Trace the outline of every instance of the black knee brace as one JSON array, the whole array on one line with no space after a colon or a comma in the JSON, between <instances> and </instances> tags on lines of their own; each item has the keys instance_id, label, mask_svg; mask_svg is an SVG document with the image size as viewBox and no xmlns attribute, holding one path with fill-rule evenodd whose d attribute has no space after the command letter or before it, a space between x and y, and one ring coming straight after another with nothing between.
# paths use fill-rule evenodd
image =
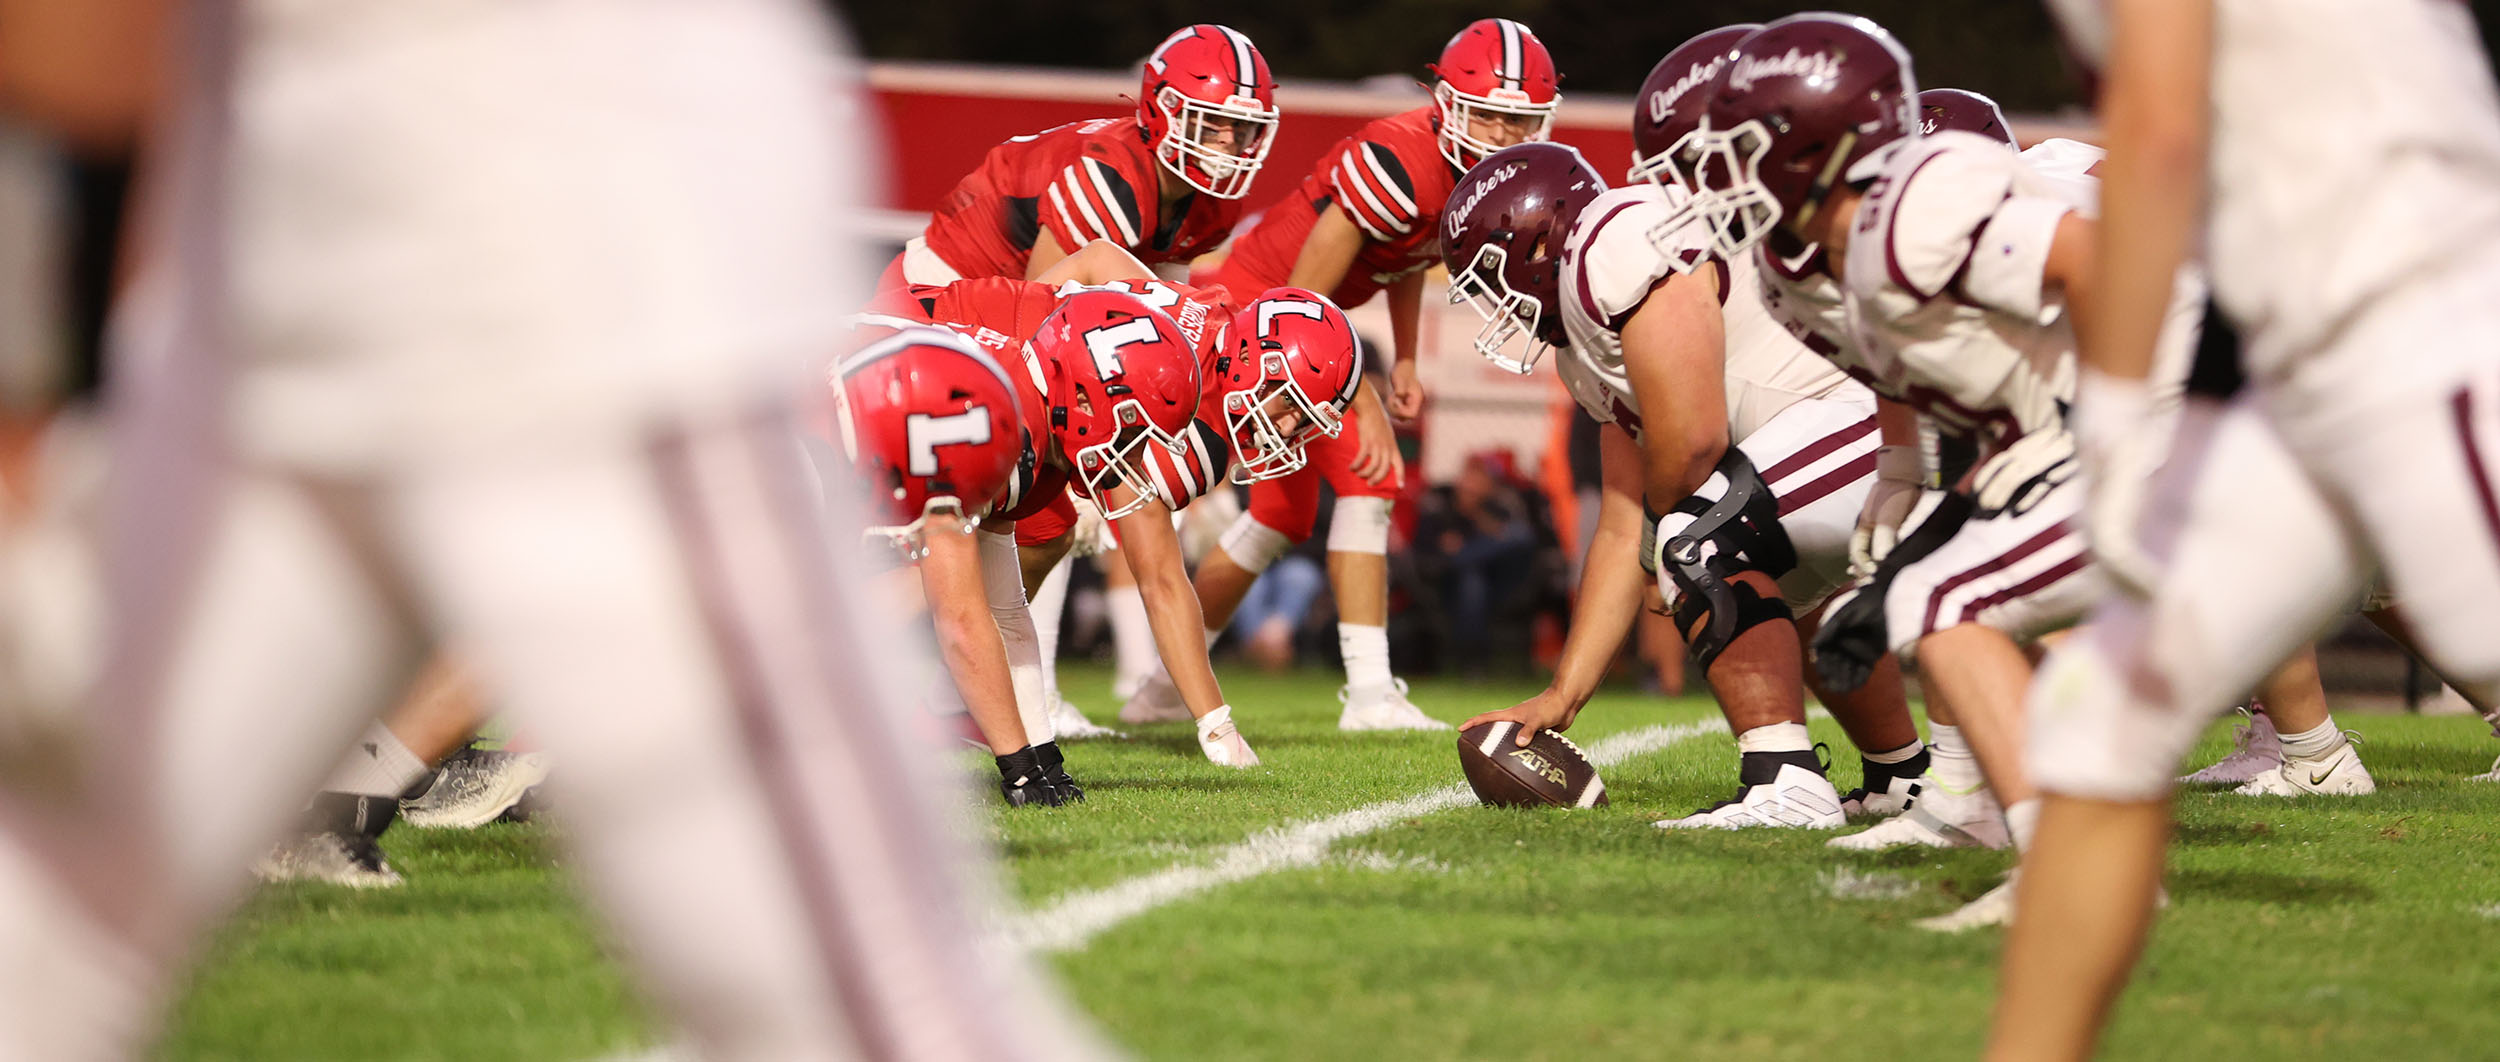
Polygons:
<instances>
[{"instance_id":1,"label":"black knee brace","mask_svg":"<svg viewBox=\"0 0 2500 1062\"><path fill-rule=\"evenodd\" d=\"M1713 500L1696 494L1679 501L1673 511L1693 518L1658 547L1658 564L1667 570L1680 592L1675 618L1687 638L1692 659L1704 671L1739 634L1761 623L1794 619L1784 600L1763 596L1751 587L1727 581L1740 572L1754 572L1775 578L1796 568L1797 555L1778 519L1778 499L1743 452L1730 447L1715 470L1728 483L1725 493Z\"/></svg>"}]
</instances>

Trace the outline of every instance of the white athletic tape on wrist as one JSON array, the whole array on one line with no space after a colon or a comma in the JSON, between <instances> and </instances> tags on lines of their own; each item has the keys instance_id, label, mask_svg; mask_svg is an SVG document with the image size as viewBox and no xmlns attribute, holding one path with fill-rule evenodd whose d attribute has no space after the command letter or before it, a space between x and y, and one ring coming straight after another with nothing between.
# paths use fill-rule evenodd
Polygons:
<instances>
[{"instance_id":1,"label":"white athletic tape on wrist","mask_svg":"<svg viewBox=\"0 0 2500 1062\"><path fill-rule=\"evenodd\" d=\"M1386 498L1360 497L1341 497L1336 500L1327 545L1328 552L1361 553L1385 555L1389 537L1391 500Z\"/></svg>"},{"instance_id":2,"label":"white athletic tape on wrist","mask_svg":"<svg viewBox=\"0 0 2500 1062\"><path fill-rule=\"evenodd\" d=\"M1286 534L1261 523L1245 512L1221 535L1220 548L1238 566L1251 573L1263 572L1294 545Z\"/></svg>"}]
</instances>

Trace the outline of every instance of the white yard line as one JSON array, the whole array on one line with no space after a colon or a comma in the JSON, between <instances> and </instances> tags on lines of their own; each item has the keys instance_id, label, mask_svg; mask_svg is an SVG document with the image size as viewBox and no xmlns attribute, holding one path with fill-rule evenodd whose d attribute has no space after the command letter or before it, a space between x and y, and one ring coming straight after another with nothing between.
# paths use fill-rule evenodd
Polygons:
<instances>
[{"instance_id":1,"label":"white yard line","mask_svg":"<svg viewBox=\"0 0 2500 1062\"><path fill-rule=\"evenodd\" d=\"M1008 923L1004 936L1019 947L1044 952L1080 949L1097 934L1153 909L1223 886L1283 870L1319 865L1337 842L1375 832L1398 822L1470 803L1475 797L1465 785L1452 785L1402 799L1368 805L1325 818L1265 830L1219 852L1210 860L1176 864L1159 871L1102 888L1072 893ZM1585 755L1600 768L1701 735L1726 732L1725 720L1714 718L1675 726L1650 726L1610 736L1590 745Z\"/></svg>"}]
</instances>

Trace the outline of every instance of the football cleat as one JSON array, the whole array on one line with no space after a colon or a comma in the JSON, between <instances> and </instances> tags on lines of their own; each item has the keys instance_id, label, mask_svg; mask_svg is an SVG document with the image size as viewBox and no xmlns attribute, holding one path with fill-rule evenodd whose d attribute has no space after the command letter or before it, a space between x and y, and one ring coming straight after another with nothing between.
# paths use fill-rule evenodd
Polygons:
<instances>
[{"instance_id":1,"label":"football cleat","mask_svg":"<svg viewBox=\"0 0 2500 1062\"><path fill-rule=\"evenodd\" d=\"M1866 816L1880 817L1897 815L1907 810L1928 785L1922 779L1931 761L1923 749L1919 754L1898 764L1880 764L1861 758L1863 785L1842 796L1843 813L1851 817Z\"/></svg>"},{"instance_id":2,"label":"football cleat","mask_svg":"<svg viewBox=\"0 0 2500 1062\"><path fill-rule=\"evenodd\" d=\"M2500 759L2496 759L2491 770L2482 774L2470 776L2465 780L2471 782L2485 782L2500 783Z\"/></svg>"},{"instance_id":3,"label":"football cleat","mask_svg":"<svg viewBox=\"0 0 2500 1062\"><path fill-rule=\"evenodd\" d=\"M1954 793L1939 784L1930 776L1920 781L1918 798L1901 814L1858 833L1832 838L1829 847L1868 852L1909 845L1945 848L1974 847L2005 848L2011 841L2001 806L1985 786L1966 793Z\"/></svg>"},{"instance_id":4,"label":"football cleat","mask_svg":"<svg viewBox=\"0 0 2500 1062\"><path fill-rule=\"evenodd\" d=\"M1219 766L1245 768L1259 765L1260 760L1232 722L1230 705L1225 705L1196 720L1195 727L1199 746L1209 761Z\"/></svg>"},{"instance_id":5,"label":"football cleat","mask_svg":"<svg viewBox=\"0 0 2500 1062\"><path fill-rule=\"evenodd\" d=\"M1117 717L1121 722L1133 725L1188 721L1192 718L1176 687L1167 675L1159 672L1147 679L1123 705Z\"/></svg>"},{"instance_id":6,"label":"football cleat","mask_svg":"<svg viewBox=\"0 0 2500 1062\"><path fill-rule=\"evenodd\" d=\"M1040 806L1058 806L1065 802L1065 797L1042 766L1035 747L1028 747L993 758L999 771L1002 796L1011 807Z\"/></svg>"},{"instance_id":7,"label":"football cleat","mask_svg":"<svg viewBox=\"0 0 2500 1062\"><path fill-rule=\"evenodd\" d=\"M2016 893L2020 872L2018 868L2008 874L2004 881L1956 910L1940 915L1915 921L1918 928L1934 932L1957 933L1988 927L2009 925L2014 917Z\"/></svg>"},{"instance_id":8,"label":"football cleat","mask_svg":"<svg viewBox=\"0 0 2500 1062\"><path fill-rule=\"evenodd\" d=\"M502 818L549 775L549 760L544 754L483 750L472 747L459 750L442 762L426 790L401 803L401 815L410 826L429 829L473 829Z\"/></svg>"},{"instance_id":9,"label":"football cleat","mask_svg":"<svg viewBox=\"0 0 2500 1062\"><path fill-rule=\"evenodd\" d=\"M386 888L400 886L404 879L389 865L377 839L398 813L398 800L325 791L317 795L301 820L301 831L278 844L253 865L253 873L264 882L313 881L355 888Z\"/></svg>"},{"instance_id":10,"label":"football cleat","mask_svg":"<svg viewBox=\"0 0 2500 1062\"><path fill-rule=\"evenodd\" d=\"M1049 712L1049 718L1055 738L1075 740L1102 738L1122 739L1127 736L1116 730L1092 723L1077 707L1063 696L1055 696Z\"/></svg>"},{"instance_id":11,"label":"football cleat","mask_svg":"<svg viewBox=\"0 0 2500 1062\"><path fill-rule=\"evenodd\" d=\"M1408 687L1404 680L1392 680L1392 684L1366 696L1353 696L1350 687L1339 689L1338 696L1343 706L1338 726L1341 731L1443 731L1453 729L1452 724L1428 716L1406 698Z\"/></svg>"},{"instance_id":12,"label":"football cleat","mask_svg":"<svg viewBox=\"0 0 2500 1062\"><path fill-rule=\"evenodd\" d=\"M2375 782L2358 756L2357 748L2347 742L2323 758L2311 760L2291 758L2263 772L2231 792L2245 796L2367 795L2375 792Z\"/></svg>"},{"instance_id":13,"label":"football cleat","mask_svg":"<svg viewBox=\"0 0 2500 1062\"><path fill-rule=\"evenodd\" d=\"M2249 720L2235 728L2233 751L2217 762L2178 779L2182 784L2201 785L2240 785L2281 764L2284 758L2279 736L2270 718L2243 707L2237 710Z\"/></svg>"},{"instance_id":14,"label":"football cleat","mask_svg":"<svg viewBox=\"0 0 2500 1062\"><path fill-rule=\"evenodd\" d=\"M1736 798L1682 818L1656 821L1653 826L1662 829L1834 828L1845 824L1839 794L1825 775L1794 763L1782 764L1769 782L1743 786Z\"/></svg>"}]
</instances>

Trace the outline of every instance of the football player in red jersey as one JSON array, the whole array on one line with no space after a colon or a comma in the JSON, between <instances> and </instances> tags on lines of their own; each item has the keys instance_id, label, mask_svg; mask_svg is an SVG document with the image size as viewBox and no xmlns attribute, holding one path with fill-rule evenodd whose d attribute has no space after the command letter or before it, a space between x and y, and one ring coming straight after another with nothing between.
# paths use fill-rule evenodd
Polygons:
<instances>
[{"instance_id":1,"label":"football player in red jersey","mask_svg":"<svg viewBox=\"0 0 2500 1062\"><path fill-rule=\"evenodd\" d=\"M983 513L1007 490L1028 444L1016 388L998 362L965 337L950 329L913 325L885 332L837 361L826 375L831 394L816 432L841 449L840 475L863 493L870 524L862 534L915 564L946 668L996 760L1008 804L1055 806L1084 798L1051 749L1029 742L1018 717L1004 644L983 602L977 547L971 536ZM868 327L898 320L864 317Z\"/></svg>"},{"instance_id":2,"label":"football player in red jersey","mask_svg":"<svg viewBox=\"0 0 2500 1062\"><path fill-rule=\"evenodd\" d=\"M1095 240L1110 240L1148 264L1185 263L1219 246L1240 218L1240 202L1266 157L1279 116L1267 64L1248 38L1227 27L1200 23L1173 33L1147 57L1135 116L1073 122L1001 143L940 202L923 234L912 239L888 269L879 286L938 285L976 277L1037 278L1065 255Z\"/></svg>"},{"instance_id":3,"label":"football player in red jersey","mask_svg":"<svg viewBox=\"0 0 2500 1062\"><path fill-rule=\"evenodd\" d=\"M1135 569L1161 657L1180 679L1203 752L1218 765L1248 767L1259 761L1235 728L1207 657L1203 624L1169 514L1186 501L1172 483L1209 483L1223 474L1222 444L1191 424L1200 407L1201 342L1147 300L1181 309L1183 319L1211 320L1216 292L1189 294L1148 281L1131 290L1073 287L1066 294L1043 283L986 278L886 295L879 305L949 327L1023 362L1019 390L1028 424L1048 426L1036 434L1015 478L980 535L983 594L1003 635L1023 727L1049 761L1057 757L1046 676L1025 594L1070 550L1076 516L1073 496L1080 492L1110 520Z\"/></svg>"},{"instance_id":4,"label":"football player in red jersey","mask_svg":"<svg viewBox=\"0 0 2500 1062\"><path fill-rule=\"evenodd\" d=\"M1374 122L1332 148L1294 194L1267 210L1255 227L1240 237L1213 279L1234 291L1263 291L1282 284L1328 294L1340 307L1358 306L1383 290L1388 293L1394 352L1391 412L1404 419L1418 415L1423 401L1414 356L1424 270L1436 261L1435 231L1440 213L1465 168L1501 146L1545 137L1557 106L1556 75L1550 55L1528 28L1507 19L1477 20L1451 39L1434 67L1433 103ZM1354 404L1359 414L1339 436L1314 446L1312 468L1252 487L1250 507L1200 569L1197 585L1212 618L1227 619L1262 570L1315 527L1319 481L1325 479L1338 495L1327 551L1348 678L1342 729L1445 729L1409 704L1389 668L1386 633L1388 508L1404 472L1386 416L1367 387ZM1171 710L1170 690L1150 681L1123 710L1122 719L1152 719Z\"/></svg>"}]
</instances>

